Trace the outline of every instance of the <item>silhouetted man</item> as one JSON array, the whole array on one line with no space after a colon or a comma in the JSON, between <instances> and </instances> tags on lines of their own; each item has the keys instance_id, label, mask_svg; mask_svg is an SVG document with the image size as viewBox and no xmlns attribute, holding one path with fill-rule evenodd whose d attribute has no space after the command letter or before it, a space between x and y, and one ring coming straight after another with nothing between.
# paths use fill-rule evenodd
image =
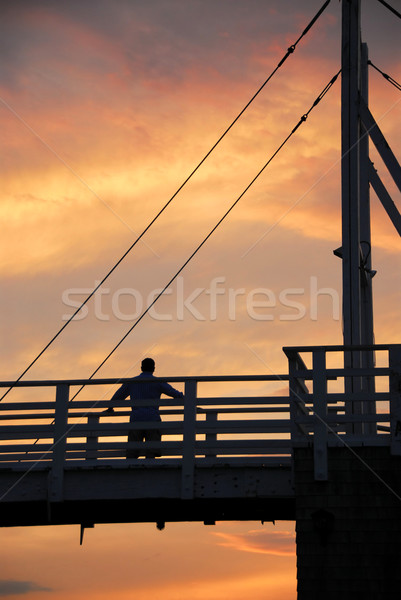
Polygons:
<instances>
[{"instance_id":1,"label":"silhouetted man","mask_svg":"<svg viewBox=\"0 0 401 600\"><path fill-rule=\"evenodd\" d=\"M162 393L173 398L183 398L183 393L175 389L167 383L160 381L153 375L155 368L155 361L151 358L145 358L141 364L142 373L128 382L123 384L115 393L111 399L111 403L118 400L124 400L130 395L132 412L130 418L130 423L135 423L148 421L161 422L159 406L155 405L151 406L141 406L139 401L144 399L148 400L152 399L159 400ZM161 431L156 429L138 429L129 432L128 437L128 442L137 442L148 441L161 442ZM140 452L136 450L127 450L127 458L138 458ZM153 458L161 454L155 451L146 453L146 457ZM114 412L112 405L106 412L110 413ZM152 381L141 381L141 379L152 379Z\"/></svg>"}]
</instances>

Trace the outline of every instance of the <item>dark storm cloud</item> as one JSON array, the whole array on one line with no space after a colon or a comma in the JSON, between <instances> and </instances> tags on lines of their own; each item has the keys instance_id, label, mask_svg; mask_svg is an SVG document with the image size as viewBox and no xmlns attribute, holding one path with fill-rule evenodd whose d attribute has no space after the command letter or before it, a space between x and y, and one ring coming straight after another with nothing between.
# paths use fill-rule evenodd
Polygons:
<instances>
[{"instance_id":1,"label":"dark storm cloud","mask_svg":"<svg viewBox=\"0 0 401 600\"><path fill-rule=\"evenodd\" d=\"M19 595L26 594L39 591L48 592L52 591L51 589L39 585L34 582L29 581L7 580L0 580L0 596Z\"/></svg>"},{"instance_id":2,"label":"dark storm cloud","mask_svg":"<svg viewBox=\"0 0 401 600\"><path fill-rule=\"evenodd\" d=\"M290 0L262 2L258 0L152 0L148 2L141 0L100 0L96 2L89 0L64 2L51 0L3 0L0 24L0 49L4 58L1 77L3 85L15 85L39 70L43 73L45 64L54 63L58 59L77 67L109 72L118 71L124 65L127 75L134 76L139 72L146 73L148 79L183 79L189 69L209 68L232 77L245 72L249 59L249 48L256 54L272 54L269 48L272 38L277 36L277 45L284 53L288 44L293 42L321 5L320 0L309 0L300 4ZM318 52L328 51L329 43Z\"/></svg>"}]
</instances>

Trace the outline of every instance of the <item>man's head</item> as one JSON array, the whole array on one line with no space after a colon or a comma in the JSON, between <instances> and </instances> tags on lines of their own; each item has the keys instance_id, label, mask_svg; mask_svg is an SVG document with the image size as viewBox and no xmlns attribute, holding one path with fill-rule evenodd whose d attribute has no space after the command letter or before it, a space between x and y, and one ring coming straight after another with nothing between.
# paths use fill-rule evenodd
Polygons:
<instances>
[{"instance_id":1,"label":"man's head","mask_svg":"<svg viewBox=\"0 0 401 600\"><path fill-rule=\"evenodd\" d=\"M151 358L146 358L142 360L141 367L142 372L146 372L153 373L155 369L155 361Z\"/></svg>"}]
</instances>

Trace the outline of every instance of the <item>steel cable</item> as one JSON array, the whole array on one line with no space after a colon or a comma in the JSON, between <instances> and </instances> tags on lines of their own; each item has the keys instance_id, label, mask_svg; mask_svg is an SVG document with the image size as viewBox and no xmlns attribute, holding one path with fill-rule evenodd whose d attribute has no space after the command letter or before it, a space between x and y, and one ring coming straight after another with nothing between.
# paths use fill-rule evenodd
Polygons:
<instances>
[{"instance_id":1,"label":"steel cable","mask_svg":"<svg viewBox=\"0 0 401 600\"><path fill-rule=\"evenodd\" d=\"M376 66L369 60L368 61L368 65L372 66L375 70L379 72L385 79L400 91L401 91L401 84L399 83L390 76L382 71L381 69Z\"/></svg>"},{"instance_id":2,"label":"steel cable","mask_svg":"<svg viewBox=\"0 0 401 600\"><path fill-rule=\"evenodd\" d=\"M267 161L248 185L202 241L196 248L180 268L138 318L135 322L90 376L88 379L92 379L101 368L142 320L159 299L198 252L240 201L245 194L262 174L275 157L299 128L307 119L311 112L334 84L340 73L341 69L330 81L315 100L307 112L301 117L296 125L285 139ZM83 384L71 399L71 401L78 395L85 386Z\"/></svg>"},{"instance_id":3,"label":"steel cable","mask_svg":"<svg viewBox=\"0 0 401 600\"><path fill-rule=\"evenodd\" d=\"M383 0L378 0L379 2L392 12L398 17L401 18L401 16L400 12L399 12L386 2Z\"/></svg>"}]
</instances>

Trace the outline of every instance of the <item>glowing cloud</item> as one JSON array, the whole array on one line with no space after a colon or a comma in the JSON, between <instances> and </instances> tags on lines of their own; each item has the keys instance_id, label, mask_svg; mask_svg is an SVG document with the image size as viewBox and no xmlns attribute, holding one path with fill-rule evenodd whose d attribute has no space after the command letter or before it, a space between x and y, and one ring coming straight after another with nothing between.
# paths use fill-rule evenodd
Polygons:
<instances>
[{"instance_id":1,"label":"glowing cloud","mask_svg":"<svg viewBox=\"0 0 401 600\"><path fill-rule=\"evenodd\" d=\"M295 537L293 533L283 531L275 532L262 532L255 530L251 530L248 534L238 535L220 532L213 534L221 540L219 544L226 547L233 548L239 551L257 553L268 554L282 556L290 556L295 554Z\"/></svg>"}]
</instances>

